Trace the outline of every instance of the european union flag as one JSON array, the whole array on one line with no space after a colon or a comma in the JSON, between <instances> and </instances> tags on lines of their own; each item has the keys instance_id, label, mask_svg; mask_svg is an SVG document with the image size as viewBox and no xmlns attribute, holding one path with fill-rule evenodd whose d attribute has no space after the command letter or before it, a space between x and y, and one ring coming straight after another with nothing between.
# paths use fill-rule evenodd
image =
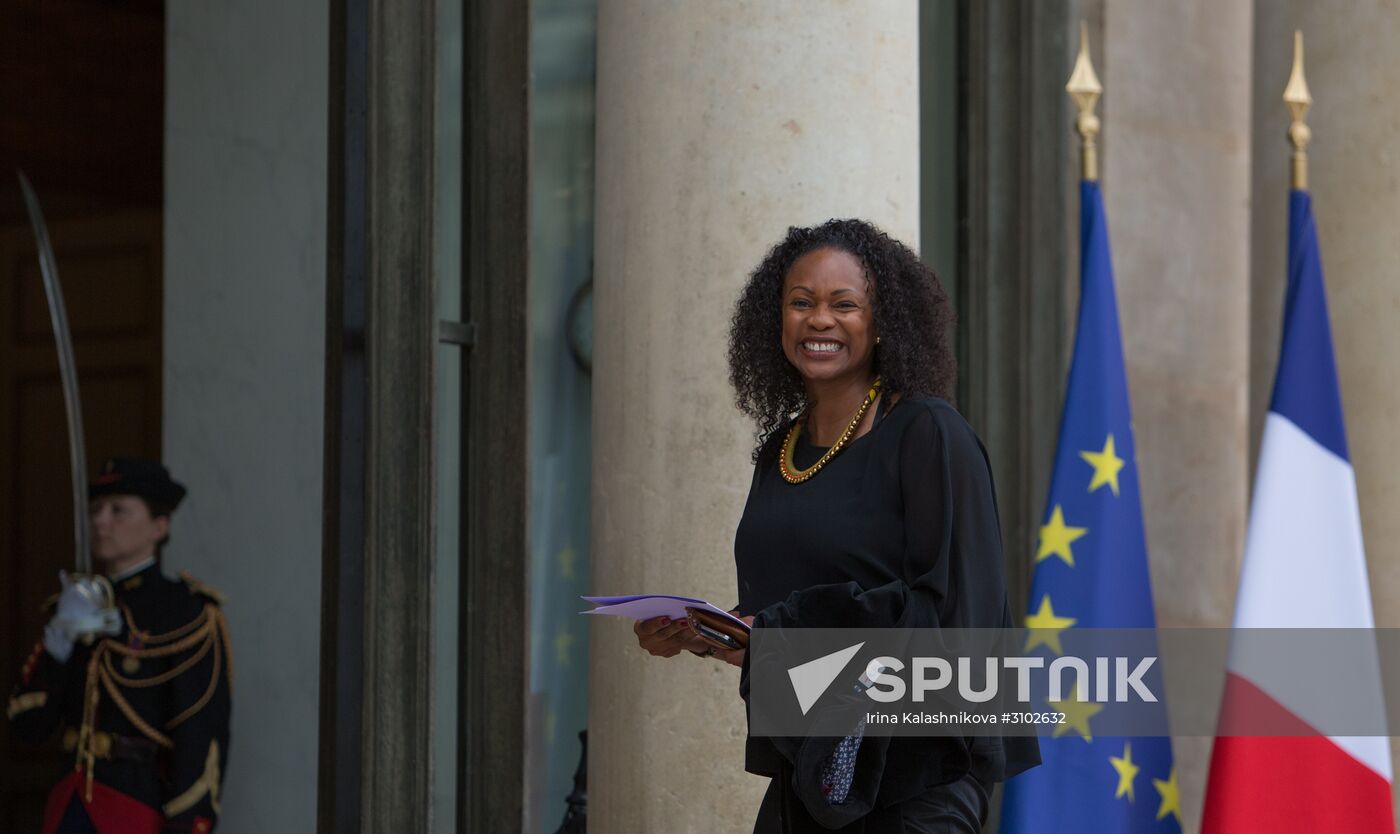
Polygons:
<instances>
[{"instance_id":1,"label":"european union flag","mask_svg":"<svg viewBox=\"0 0 1400 834\"><path fill-rule=\"evenodd\" d=\"M1028 649L1059 653L1059 636L1068 628L1155 628L1129 400L1102 197L1096 182L1081 182L1081 294L1078 325L1050 492L1039 538L1027 619ZM1178 787L1169 737L1103 737L1093 734L1093 717L1100 705L1063 706L1068 718L1041 742L1043 765L1007 782L1000 830L1008 834L1180 832Z\"/></svg>"}]
</instances>

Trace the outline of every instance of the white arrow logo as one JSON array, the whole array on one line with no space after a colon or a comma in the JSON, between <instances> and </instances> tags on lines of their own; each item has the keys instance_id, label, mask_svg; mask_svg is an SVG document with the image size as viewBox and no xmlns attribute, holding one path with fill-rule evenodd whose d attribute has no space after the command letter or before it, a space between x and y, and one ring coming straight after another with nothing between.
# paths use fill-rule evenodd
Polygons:
<instances>
[{"instance_id":1,"label":"white arrow logo","mask_svg":"<svg viewBox=\"0 0 1400 834\"><path fill-rule=\"evenodd\" d=\"M789 669L788 673L804 717L864 644L862 642L849 647L810 661Z\"/></svg>"}]
</instances>

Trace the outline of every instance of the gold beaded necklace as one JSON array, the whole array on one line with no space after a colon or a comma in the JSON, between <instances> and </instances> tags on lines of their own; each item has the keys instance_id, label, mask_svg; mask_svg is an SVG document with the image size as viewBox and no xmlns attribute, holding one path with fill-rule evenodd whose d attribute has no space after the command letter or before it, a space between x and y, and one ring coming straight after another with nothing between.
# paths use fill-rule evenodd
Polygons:
<instances>
[{"instance_id":1,"label":"gold beaded necklace","mask_svg":"<svg viewBox=\"0 0 1400 834\"><path fill-rule=\"evenodd\" d=\"M811 478L827 464L848 442L866 413L877 397L881 386L881 379L877 376L862 403L836 443L829 448L813 465L804 470L798 470L794 461L794 453L796 442L807 419L805 414L796 421L790 429L784 442L782 455L779 462L782 477L791 484L799 484Z\"/></svg>"}]
</instances>

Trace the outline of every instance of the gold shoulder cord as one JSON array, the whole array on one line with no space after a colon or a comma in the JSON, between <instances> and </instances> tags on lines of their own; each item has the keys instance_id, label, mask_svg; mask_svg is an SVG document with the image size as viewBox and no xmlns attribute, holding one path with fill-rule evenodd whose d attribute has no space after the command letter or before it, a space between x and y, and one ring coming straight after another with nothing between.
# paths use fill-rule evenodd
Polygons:
<instances>
[{"instance_id":1,"label":"gold shoulder cord","mask_svg":"<svg viewBox=\"0 0 1400 834\"><path fill-rule=\"evenodd\" d=\"M232 687L232 662L227 622L218 605L207 602L198 616L184 626L162 634L152 635L137 628L129 610L123 605L123 613L129 630L145 644L145 648L133 648L109 637L98 643L88 664L82 722L78 734L75 766L86 771L85 799L91 801L94 760L98 757L94 744L96 717L101 691L105 692L125 718L146 738L165 749L174 749L173 741L142 718L122 695L122 689L142 689L164 684L190 671L212 650L213 663L210 681L201 697L163 726L168 733L204 709L217 691L220 674L226 674ZM138 661L159 659L191 650L191 655L165 672L145 678L128 677L118 673L112 660L115 654Z\"/></svg>"},{"instance_id":2,"label":"gold shoulder cord","mask_svg":"<svg viewBox=\"0 0 1400 834\"><path fill-rule=\"evenodd\" d=\"M137 627L128 606L122 604L121 608L125 622L132 633L138 636L145 645L156 646L169 642L185 635L203 625L206 613L204 610L187 624L171 631L157 635L153 635Z\"/></svg>"}]
</instances>

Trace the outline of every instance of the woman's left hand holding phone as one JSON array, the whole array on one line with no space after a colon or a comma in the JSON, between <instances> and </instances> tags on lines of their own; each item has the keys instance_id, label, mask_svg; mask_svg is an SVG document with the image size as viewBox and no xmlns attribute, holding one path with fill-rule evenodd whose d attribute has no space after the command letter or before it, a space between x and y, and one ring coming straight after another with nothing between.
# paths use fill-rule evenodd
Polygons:
<instances>
[{"instance_id":1,"label":"woman's left hand holding phone","mask_svg":"<svg viewBox=\"0 0 1400 834\"><path fill-rule=\"evenodd\" d=\"M683 651L689 651L698 655L712 656L737 667L743 665L746 649L725 650L714 647L697 635L686 618L657 617L634 622L634 631L642 648L654 656L663 657L672 657ZM748 616L740 618L751 626L754 618Z\"/></svg>"}]
</instances>

